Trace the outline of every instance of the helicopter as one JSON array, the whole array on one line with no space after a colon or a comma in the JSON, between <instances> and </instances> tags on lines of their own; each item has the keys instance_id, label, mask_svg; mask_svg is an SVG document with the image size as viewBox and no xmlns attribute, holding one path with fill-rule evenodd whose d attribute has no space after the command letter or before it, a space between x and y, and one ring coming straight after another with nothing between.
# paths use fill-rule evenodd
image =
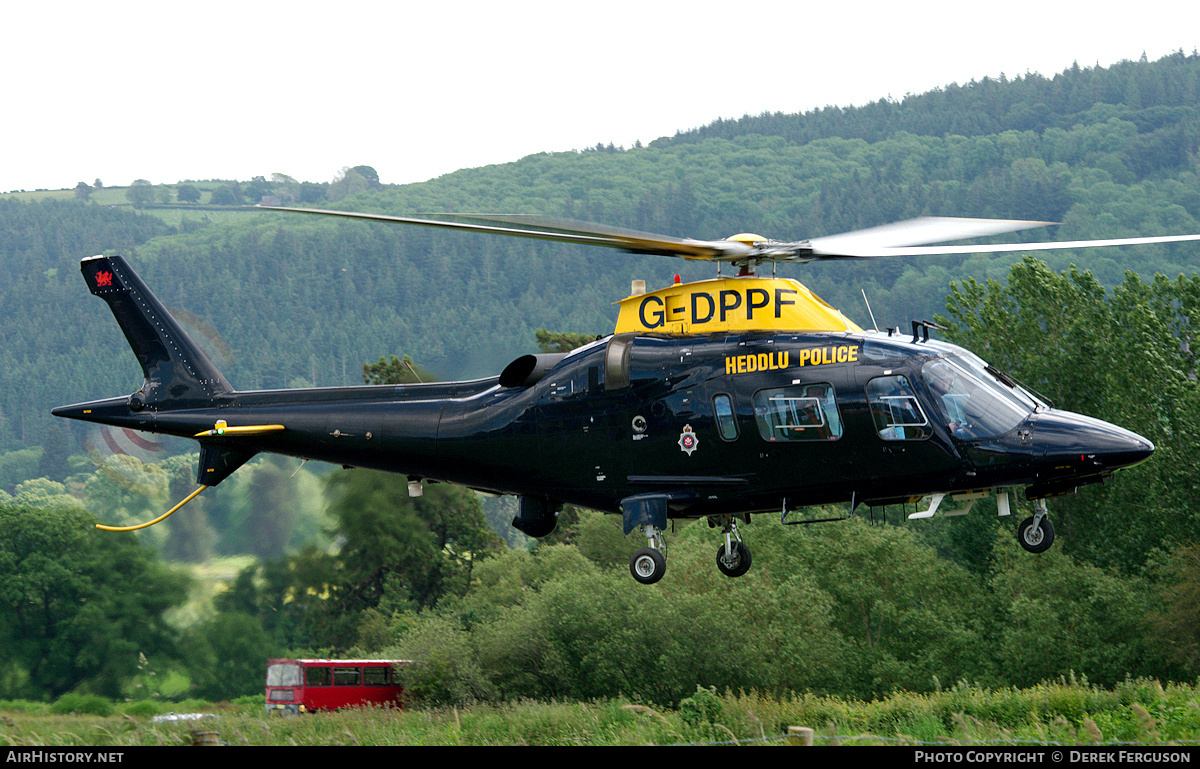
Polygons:
<instances>
[{"instance_id":1,"label":"helicopter","mask_svg":"<svg viewBox=\"0 0 1200 769\"><path fill-rule=\"evenodd\" d=\"M55 408L53 415L198 441L197 489L162 516L132 527L96 526L121 532L159 523L262 451L407 475L409 495L420 496L425 482L447 482L520 500L513 527L536 539L551 534L565 503L620 515L625 535L639 529L647 543L630 557L630 574L644 585L657 582L666 574L666 533L672 521L705 519L720 532L716 567L730 578L747 573L753 557L738 528L756 513L775 513L786 524L844 520L859 507L930 502L908 518L963 514L984 496L994 495L999 516L1011 516L1013 492L1022 489L1035 511L1017 526L1017 539L1028 552L1045 552L1056 536L1045 502L1144 461L1155 451L1152 442L1124 428L1057 408L964 348L930 338L931 322L913 321L911 332L865 330L794 279L773 277L776 263L934 254L1028 251L1200 240L1200 235L1000 244L928 245L1002 234L1051 224L1037 221L930 217L803 241L781 242L746 233L715 241L683 239L594 224L535 216L457 216L456 220L261 206L266 209L574 243L715 263L717 276L649 291L637 280L620 306L614 332L570 352L523 355L492 377L459 382L246 391L234 389L122 256L82 258L81 271L90 292L107 302L141 366L145 382L133 394ZM797 518L803 508L849 503L842 517ZM769 262L772 278L755 273Z\"/></svg>"}]
</instances>

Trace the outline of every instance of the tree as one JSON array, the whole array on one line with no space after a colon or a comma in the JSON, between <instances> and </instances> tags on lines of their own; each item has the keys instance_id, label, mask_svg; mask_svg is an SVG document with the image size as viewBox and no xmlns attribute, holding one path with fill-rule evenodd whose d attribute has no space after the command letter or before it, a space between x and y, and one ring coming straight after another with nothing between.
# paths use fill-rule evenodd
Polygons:
<instances>
[{"instance_id":1,"label":"tree","mask_svg":"<svg viewBox=\"0 0 1200 769\"><path fill-rule=\"evenodd\" d=\"M366 182L370 190L380 189L381 185L377 171L373 167L366 165L358 165L349 170L361 176Z\"/></svg>"},{"instance_id":2,"label":"tree","mask_svg":"<svg viewBox=\"0 0 1200 769\"><path fill-rule=\"evenodd\" d=\"M841 685L859 697L878 696L896 687L919 691L932 687L934 676L956 680L962 677L987 681L994 673L985 645L985 623L989 616L987 600L980 580L919 543L911 531L890 526L872 526L856 518L844 524L822 524L800 532L775 535L755 550L757 570L762 559L776 575L810 572L814 581L831 599L832 625L846 640L846 666Z\"/></svg>"},{"instance_id":3,"label":"tree","mask_svg":"<svg viewBox=\"0 0 1200 769\"><path fill-rule=\"evenodd\" d=\"M327 190L326 195L330 200L337 201L361 192L374 191L382 188L374 168L367 166L356 166L352 168L344 168Z\"/></svg>"},{"instance_id":4,"label":"tree","mask_svg":"<svg viewBox=\"0 0 1200 769\"><path fill-rule=\"evenodd\" d=\"M261 694L265 660L278 655L281 651L264 630L261 622L255 617L236 612L219 614L189 630L182 644L191 682L191 691L196 696L212 700L227 700L246 695Z\"/></svg>"},{"instance_id":5,"label":"tree","mask_svg":"<svg viewBox=\"0 0 1200 769\"><path fill-rule=\"evenodd\" d=\"M339 547L333 554L308 546L286 559L267 563L263 568L264 586L259 589L253 572L242 572L232 590L217 603L220 610L254 613L281 644L346 650L359 641L363 619L373 610L388 618L396 611L434 607L443 598L467 593L477 563L503 548L503 543L487 526L478 498L470 490L446 484L431 485L420 498L410 498L405 478L373 471L351 470L332 474L329 479L330 515Z\"/></svg>"},{"instance_id":6,"label":"tree","mask_svg":"<svg viewBox=\"0 0 1200 769\"><path fill-rule=\"evenodd\" d=\"M445 594L462 594L468 589L475 561L502 546L498 537L489 530L477 497L470 490L446 484L428 485L420 497L409 497L406 479L397 475L355 470L335 473L329 478L330 514L343 541L337 560L341 567L340 603L344 609L359 610L376 606L387 591L403 590L406 595L393 597L418 606L432 606Z\"/></svg>"},{"instance_id":7,"label":"tree","mask_svg":"<svg viewBox=\"0 0 1200 769\"><path fill-rule=\"evenodd\" d=\"M96 531L94 518L78 509L9 505L0 508L0 643L9 658L29 676L21 691L5 692L4 697L56 697L81 686L108 697L119 696L122 683L136 673L140 652L148 656L172 653L175 635L164 619L164 612L186 600L186 578L163 567L132 535Z\"/></svg>"},{"instance_id":8,"label":"tree","mask_svg":"<svg viewBox=\"0 0 1200 769\"><path fill-rule=\"evenodd\" d=\"M80 200L88 200L94 188L81 180L74 189L75 197Z\"/></svg>"},{"instance_id":9,"label":"tree","mask_svg":"<svg viewBox=\"0 0 1200 769\"><path fill-rule=\"evenodd\" d=\"M252 178L243 188L243 195L253 203L258 203L263 197L272 193L274 189L273 184L267 181L264 177L260 175Z\"/></svg>"},{"instance_id":10,"label":"tree","mask_svg":"<svg viewBox=\"0 0 1200 769\"><path fill-rule=\"evenodd\" d=\"M565 353L596 340L597 335L569 332L551 332L539 327L535 332L535 338L541 351L545 353Z\"/></svg>"},{"instance_id":11,"label":"tree","mask_svg":"<svg viewBox=\"0 0 1200 769\"><path fill-rule=\"evenodd\" d=\"M244 202L239 191L235 191L234 187L227 185L223 185L212 192L210 200L212 205L240 205Z\"/></svg>"},{"instance_id":12,"label":"tree","mask_svg":"<svg viewBox=\"0 0 1200 769\"><path fill-rule=\"evenodd\" d=\"M375 608L431 607L446 595L462 595L468 590L475 564L504 545L488 527L477 495L466 489L446 484L428 485L421 497L410 497L407 479L391 474L360 470L335 471L327 480L328 512L340 548L333 555L308 547L288 559L287 605L275 607L303 622L315 644L345 649L358 640L360 615ZM377 384L410 382L433 379L407 356L403 360L393 356L375 365L364 365L364 381ZM252 598L252 577L239 586L238 606L245 610L248 606L273 602L269 597Z\"/></svg>"},{"instance_id":13,"label":"tree","mask_svg":"<svg viewBox=\"0 0 1200 769\"><path fill-rule=\"evenodd\" d=\"M381 357L377 364L363 364L363 379L366 384L407 384L436 381L431 373L416 365L411 357L407 355L400 359L393 355L388 359Z\"/></svg>"},{"instance_id":14,"label":"tree","mask_svg":"<svg viewBox=\"0 0 1200 769\"><path fill-rule=\"evenodd\" d=\"M1047 396L1057 407L1100 418L1136 431L1156 444L1156 453L1148 462L1120 473L1114 481L1051 502L1055 525L1066 550L1095 564L1136 572L1155 548L1200 539L1200 452L1200 380L1200 353L1192 321L1200 315L1200 276L1171 280L1159 275L1149 284L1131 272L1110 296L1092 274L1072 268L1056 274L1043 262L1029 257L1012 267L1007 284L969 280L953 286L946 306L951 317L948 337Z\"/></svg>"},{"instance_id":15,"label":"tree","mask_svg":"<svg viewBox=\"0 0 1200 769\"><path fill-rule=\"evenodd\" d=\"M325 183L306 182L300 182L299 189L299 200L303 203L316 203L325 199L327 190L329 185Z\"/></svg>"},{"instance_id":16,"label":"tree","mask_svg":"<svg viewBox=\"0 0 1200 769\"><path fill-rule=\"evenodd\" d=\"M67 435L61 425L53 425L46 433L43 453L37 471L37 476L60 481L64 480L70 471L68 460Z\"/></svg>"},{"instance_id":17,"label":"tree","mask_svg":"<svg viewBox=\"0 0 1200 769\"><path fill-rule=\"evenodd\" d=\"M194 204L199 203L201 196L200 190L193 185L189 184L179 184L176 189L176 194L177 200L181 203Z\"/></svg>"},{"instance_id":18,"label":"tree","mask_svg":"<svg viewBox=\"0 0 1200 769\"><path fill-rule=\"evenodd\" d=\"M174 516L162 525L167 526L169 534L163 541L161 549L163 556L171 560L202 564L212 556L219 536L209 523L207 506L210 500L202 496L193 500L181 514ZM163 471L167 474L167 503L172 504L183 499L195 489L195 455L176 455L160 463Z\"/></svg>"},{"instance_id":19,"label":"tree","mask_svg":"<svg viewBox=\"0 0 1200 769\"><path fill-rule=\"evenodd\" d=\"M324 523L323 504L319 482L307 471L298 471L293 460L277 455L268 455L242 469L234 485L235 500L230 510L223 539L228 550L253 554L265 559L278 558L317 538Z\"/></svg>"},{"instance_id":20,"label":"tree","mask_svg":"<svg viewBox=\"0 0 1200 769\"><path fill-rule=\"evenodd\" d=\"M1031 558L1010 537L1001 539L994 555L990 583L996 602L998 628L989 635L997 659L1004 662L1003 679L1013 686L1027 687L1074 671L1103 686L1114 686L1127 677L1162 675L1145 611L1151 595L1144 581L1135 577L1124 577L1077 561L1056 549Z\"/></svg>"},{"instance_id":21,"label":"tree","mask_svg":"<svg viewBox=\"0 0 1200 769\"><path fill-rule=\"evenodd\" d=\"M135 208L142 208L154 201L155 195L155 190L153 185L148 180L142 179L136 179L126 191L126 197Z\"/></svg>"},{"instance_id":22,"label":"tree","mask_svg":"<svg viewBox=\"0 0 1200 769\"><path fill-rule=\"evenodd\" d=\"M271 175L271 183L274 189L275 193L285 200L294 200L300 198L301 183L296 179L285 174L276 172Z\"/></svg>"},{"instance_id":23,"label":"tree","mask_svg":"<svg viewBox=\"0 0 1200 769\"><path fill-rule=\"evenodd\" d=\"M1158 587L1161 597L1161 609L1151 614L1150 620L1157 636L1162 639L1172 659L1194 671L1200 667L1200 544L1192 544L1175 549L1166 555L1156 569L1165 581Z\"/></svg>"}]
</instances>

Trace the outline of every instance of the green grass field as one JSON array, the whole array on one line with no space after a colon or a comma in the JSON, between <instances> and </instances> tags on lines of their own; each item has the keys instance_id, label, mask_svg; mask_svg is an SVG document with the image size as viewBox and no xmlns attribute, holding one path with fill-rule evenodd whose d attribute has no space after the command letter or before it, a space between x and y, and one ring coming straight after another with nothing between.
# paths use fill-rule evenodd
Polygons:
<instances>
[{"instance_id":1,"label":"green grass field","mask_svg":"<svg viewBox=\"0 0 1200 769\"><path fill-rule=\"evenodd\" d=\"M1020 745L1200 745L1200 708L1195 687L1168 686L1145 680L1128 682L1112 690L1097 689L1084 682L1062 681L1025 690L988 690L963 684L928 695L902 693L871 703L810 695L775 697L754 692L718 694L702 690L673 710L620 700L588 702L520 702L453 708L392 710L362 709L288 717L266 716L260 697L245 697L233 703L139 701L117 705L87 695L66 695L56 703L0 702L0 743L9 746L113 746L197 744L207 740L232 745L675 745L698 744L787 745L788 726L813 728L815 745ZM155 722L154 716L169 712L213 714L200 720Z\"/></svg>"},{"instance_id":2,"label":"green grass field","mask_svg":"<svg viewBox=\"0 0 1200 769\"><path fill-rule=\"evenodd\" d=\"M173 202L168 205L148 205L138 211L158 217L171 227L179 227L185 218L195 222L208 221L221 222L255 213L237 208L208 208L213 190L225 183L221 181L206 181L202 182L188 182L200 190L201 196L199 203L193 206ZM134 209L126 195L127 187L104 187L93 191L88 200L91 204L96 205ZM0 193L0 197L28 201L51 199L69 201L77 199L73 189L46 190Z\"/></svg>"}]
</instances>

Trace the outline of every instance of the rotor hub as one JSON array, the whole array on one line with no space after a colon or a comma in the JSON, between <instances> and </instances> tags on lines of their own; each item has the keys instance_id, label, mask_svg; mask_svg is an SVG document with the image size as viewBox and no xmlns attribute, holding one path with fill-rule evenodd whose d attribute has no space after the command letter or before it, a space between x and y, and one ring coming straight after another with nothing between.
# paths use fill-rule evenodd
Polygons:
<instances>
[{"instance_id":1,"label":"rotor hub","mask_svg":"<svg viewBox=\"0 0 1200 769\"><path fill-rule=\"evenodd\" d=\"M739 233L725 238L726 241L730 241L743 243L749 246L754 246L760 243L766 242L768 239L756 234L750 233Z\"/></svg>"}]
</instances>

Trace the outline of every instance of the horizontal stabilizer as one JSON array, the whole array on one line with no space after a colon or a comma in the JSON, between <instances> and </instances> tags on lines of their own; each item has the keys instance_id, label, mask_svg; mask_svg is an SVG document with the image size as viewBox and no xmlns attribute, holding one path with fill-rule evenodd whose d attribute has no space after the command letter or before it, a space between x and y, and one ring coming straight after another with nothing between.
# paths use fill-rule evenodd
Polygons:
<instances>
[{"instance_id":1,"label":"horizontal stabilizer","mask_svg":"<svg viewBox=\"0 0 1200 769\"><path fill-rule=\"evenodd\" d=\"M218 446L202 441L197 474L197 483L202 485L215 486L234 472L258 453L256 449L250 449L238 446Z\"/></svg>"}]
</instances>

